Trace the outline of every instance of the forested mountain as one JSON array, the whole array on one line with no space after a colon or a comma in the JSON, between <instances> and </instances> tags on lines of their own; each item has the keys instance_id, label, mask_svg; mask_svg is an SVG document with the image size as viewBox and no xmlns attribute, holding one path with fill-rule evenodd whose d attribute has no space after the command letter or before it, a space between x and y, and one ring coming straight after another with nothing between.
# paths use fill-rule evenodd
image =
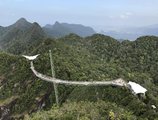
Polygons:
<instances>
[{"instance_id":1,"label":"forested mountain","mask_svg":"<svg viewBox=\"0 0 158 120\"><path fill-rule=\"evenodd\" d=\"M75 33L81 36L88 36L94 34L95 32L92 28L77 24L73 24L61 23L57 22L53 25L46 25L45 27L41 28L41 26L37 23L36 22L32 23L28 22L25 18L20 18L17 22L7 27L1 27L0 25L0 49L2 49L8 52L15 54L20 54L25 52L29 49L35 45L36 46L41 42L38 42L48 37L53 37L53 38L57 37L61 37L67 35L71 33Z\"/></svg>"},{"instance_id":2,"label":"forested mountain","mask_svg":"<svg viewBox=\"0 0 158 120\"><path fill-rule=\"evenodd\" d=\"M153 109L150 105L158 105L158 98L157 94L158 88L157 80L158 66L158 37L150 36L144 36L139 38L135 41L127 41L120 42L111 37L98 34L83 38L75 34L71 34L64 37L56 39L51 38L35 39L38 44L30 44L24 52L24 54L28 55L41 54L34 62L36 69L40 72L50 76L51 74L48 50L52 50L53 59L55 68L56 77L62 79L82 81L91 81L96 80L101 81L112 80L118 78L122 78L127 81L133 81L138 83L145 87L148 90L145 97L141 96L134 96L129 89L111 86L94 87L78 86L72 86L58 85L60 106L55 106L55 99L53 85L44 81L37 79L30 69L30 63L26 59L19 55L15 55L1 51L0 54L0 115L4 120L9 119L18 119L22 118L35 120L40 119L51 119L64 120L69 119L71 120L76 119L89 120L94 119L103 120L108 119L115 120L113 119L128 120L156 120L158 116L157 108ZM40 27L35 28L32 26L39 26L35 22L30 28L33 34L39 36L38 31L42 29ZM21 51L21 54L23 54L23 47L19 49L18 44L13 44L15 45L15 53L19 54L16 50ZM37 112L37 111L42 109L42 111Z\"/></svg>"},{"instance_id":3,"label":"forested mountain","mask_svg":"<svg viewBox=\"0 0 158 120\"><path fill-rule=\"evenodd\" d=\"M57 37L61 37L67 35L71 33L74 33L78 35L83 37L88 36L89 36L95 33L95 32L91 27L87 27L79 24L73 24L63 23L55 22L55 24L53 25L49 25L49 24L44 27L43 28L46 33L50 36Z\"/></svg>"},{"instance_id":4,"label":"forested mountain","mask_svg":"<svg viewBox=\"0 0 158 120\"><path fill-rule=\"evenodd\" d=\"M4 27L0 26L0 35L3 35L4 31L5 33Z\"/></svg>"},{"instance_id":5,"label":"forested mountain","mask_svg":"<svg viewBox=\"0 0 158 120\"><path fill-rule=\"evenodd\" d=\"M15 54L19 54L22 53L29 48L34 45L45 37L45 34L41 27L40 27L38 23L30 23L25 20L27 19L21 18L15 23L14 24L7 27L2 27L0 30L0 44L1 48L7 51Z\"/></svg>"}]
</instances>

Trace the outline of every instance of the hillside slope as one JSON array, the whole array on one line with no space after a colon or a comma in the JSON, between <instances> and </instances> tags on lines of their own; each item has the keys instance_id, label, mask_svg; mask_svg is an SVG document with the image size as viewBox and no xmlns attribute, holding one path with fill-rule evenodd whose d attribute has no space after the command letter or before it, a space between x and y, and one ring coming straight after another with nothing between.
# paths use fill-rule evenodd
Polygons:
<instances>
[{"instance_id":1,"label":"hillside slope","mask_svg":"<svg viewBox=\"0 0 158 120\"><path fill-rule=\"evenodd\" d=\"M112 115L114 118L127 119L140 119L153 120L158 118L158 114L157 109L154 109L150 106L153 104L157 106L158 102L157 89L157 78L158 66L157 62L158 56L158 52L157 48L158 42L158 38L153 36L146 36L138 38L135 42L127 41L119 42L111 37L98 34L85 38L82 38L74 34L69 35L58 39L46 39L38 45L28 49L28 54L33 55L39 53L40 55L38 59L34 63L37 70L42 73L47 75L51 75L48 50L52 50L53 57L55 68L56 77L62 79L82 81L89 80L91 81L96 80L100 81L116 79L121 77L127 81L133 81L139 83L147 89L146 97L141 96L134 96L128 89L110 86L108 87L92 87L70 86L60 85L58 86L59 94L59 99L61 106L60 108L53 106L55 103L54 93L52 84L46 82L38 79L34 76L30 69L30 63L20 56L10 55L11 54L1 52L0 57L0 99L1 97L0 108L4 107L10 111L6 117L17 118L22 118L28 114L31 115L28 119L34 119L46 117L52 119L52 116L56 116L56 119L73 119L79 115L80 118L87 119L102 119L99 117L108 118ZM41 109L44 109L48 111L42 111L32 115L31 113ZM96 105L96 108L92 107ZM87 111L88 108L91 111Z\"/></svg>"},{"instance_id":2,"label":"hillside slope","mask_svg":"<svg viewBox=\"0 0 158 120\"><path fill-rule=\"evenodd\" d=\"M94 56L95 57L90 58L90 62L84 63L84 59L89 57L85 55L83 61L80 63L77 69L79 73L83 73L73 78L74 79L68 78L71 80L79 78L83 78L80 80L109 80L121 77L128 81L133 81L138 83L145 87L148 91L145 98L138 96L133 96L130 91L121 88L111 87L75 87L66 99L71 102L76 102L80 105L80 101L87 101L95 102L99 100L107 101L111 103L115 103L126 111L127 110L132 113L130 117L129 113L124 119L136 116L137 119L147 119L152 120L158 117L157 110L152 109L151 104L157 105L158 101L157 92L157 84L156 73L158 72L157 65L157 61L158 57L157 52L158 38L153 36L146 36L138 38L137 40L133 42L129 41L125 41L121 43L110 37L97 34L84 39L76 35L72 34L60 39L57 41L61 41L65 44L79 51L84 49L89 52L89 56ZM70 111L74 114L65 113L65 117L60 117L57 119L67 119L67 117L71 119L77 114L81 114L79 112L75 113L73 108L70 104L66 102L61 108L57 109L58 108L53 108L49 111L43 112L43 116L50 118L54 115L54 116L58 116L58 113L53 113L57 110L64 109L65 104L69 108L65 111ZM90 114L88 113L81 116L91 120L93 116L87 116ZM41 112L33 115L33 119L37 117ZM72 59L68 64L67 68L69 69L70 63L74 63ZM80 67L85 69L80 70L79 66L83 64L85 65ZM70 77L77 73L75 72L72 74L70 71ZM119 113L118 112L114 112L116 118ZM111 109L108 109L107 112L108 113ZM67 52L66 55L70 55ZM112 111L116 111L113 108ZM82 103L85 104L90 104L88 103ZM81 57L79 60L83 58ZM105 116L108 117L108 115Z\"/></svg>"}]
</instances>

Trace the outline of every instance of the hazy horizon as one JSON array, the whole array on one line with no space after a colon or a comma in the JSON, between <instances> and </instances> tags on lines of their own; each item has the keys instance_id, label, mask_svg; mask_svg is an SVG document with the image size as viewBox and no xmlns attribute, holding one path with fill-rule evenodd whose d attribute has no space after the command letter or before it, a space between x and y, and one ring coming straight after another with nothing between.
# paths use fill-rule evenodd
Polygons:
<instances>
[{"instance_id":1,"label":"hazy horizon","mask_svg":"<svg viewBox=\"0 0 158 120\"><path fill-rule=\"evenodd\" d=\"M58 21L62 23L67 23L82 24L84 25L93 27L96 31L110 29L116 29L130 27L135 27L146 26L154 24L158 24L158 9L157 7L158 1L154 0L121 0L117 1L111 0L113 1L101 0L102 1L94 0L85 0L87 1L79 0L71 0L67 1L55 0L44 0L46 1L38 0L0 0L0 11L1 16L0 25L3 26L7 26L12 24L20 18L22 17L26 18L29 22L37 22L42 26L46 25L47 24L54 24L55 21Z\"/></svg>"}]
</instances>

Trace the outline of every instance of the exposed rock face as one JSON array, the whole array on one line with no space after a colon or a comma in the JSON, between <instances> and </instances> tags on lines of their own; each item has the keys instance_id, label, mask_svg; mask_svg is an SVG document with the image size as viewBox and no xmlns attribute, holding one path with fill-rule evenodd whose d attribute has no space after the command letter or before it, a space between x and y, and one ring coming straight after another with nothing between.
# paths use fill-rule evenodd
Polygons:
<instances>
[{"instance_id":1,"label":"exposed rock face","mask_svg":"<svg viewBox=\"0 0 158 120\"><path fill-rule=\"evenodd\" d=\"M8 108L5 106L0 106L0 120L8 120L9 118L10 112L9 108Z\"/></svg>"}]
</instances>

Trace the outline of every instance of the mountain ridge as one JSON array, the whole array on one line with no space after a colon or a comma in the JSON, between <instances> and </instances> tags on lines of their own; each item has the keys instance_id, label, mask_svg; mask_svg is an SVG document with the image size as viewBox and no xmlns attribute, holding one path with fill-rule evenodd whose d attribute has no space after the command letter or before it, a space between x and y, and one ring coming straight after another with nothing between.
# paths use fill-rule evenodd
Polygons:
<instances>
[{"instance_id":1,"label":"mountain ridge","mask_svg":"<svg viewBox=\"0 0 158 120\"><path fill-rule=\"evenodd\" d=\"M27 46L29 46L34 43L39 39L40 42L40 39L44 39L45 35L46 36L43 30L38 23L31 23L27 21L23 18L19 19L18 21L11 25L6 27L3 27L3 30L1 30L0 43L2 49L6 50L11 52L11 50L14 54L18 54L24 52L19 50L18 49L14 50L14 47L25 48L22 50L26 50L27 48Z\"/></svg>"},{"instance_id":2,"label":"mountain ridge","mask_svg":"<svg viewBox=\"0 0 158 120\"><path fill-rule=\"evenodd\" d=\"M45 26L41 27L47 36L48 37L52 37L57 38L62 37L71 33L77 34L78 35L82 37L85 37L90 36L93 34L98 33L91 27L80 24L77 24L61 23L57 21L55 23L51 25L52 24L46 24ZM136 40L138 37L148 35L153 35L158 36L158 24L153 24L155 25L151 25L139 27L133 27L119 28L119 30L108 30L108 29L105 31L101 30L103 31L97 32L106 35L108 35L115 38L119 40L120 39L125 40L127 39L132 40ZM31 25L33 23L28 22L25 18L21 18L18 20L13 24L6 27L0 26L0 37L9 29L20 28L25 31L25 29L28 29ZM1 37L0 40L1 42Z\"/></svg>"},{"instance_id":3,"label":"mountain ridge","mask_svg":"<svg viewBox=\"0 0 158 120\"><path fill-rule=\"evenodd\" d=\"M21 18L14 23L13 24L6 27L0 27L0 48L6 51L13 52L11 53L17 54L21 53L27 49L27 45L28 46L35 44L39 44L41 40L43 40L48 37L62 37L71 33L73 33L77 34L81 36L86 36L91 35L94 33L95 33L93 29L89 27L86 27L82 25L76 24L71 24L55 22L55 24L53 25L45 25L47 26L42 28L37 22L29 23L25 18ZM18 49L19 47L19 49L24 48L23 51L19 51Z\"/></svg>"},{"instance_id":4,"label":"mountain ridge","mask_svg":"<svg viewBox=\"0 0 158 120\"><path fill-rule=\"evenodd\" d=\"M60 23L57 21L52 25L48 24L42 28L46 31L44 32L48 33L50 36L54 36L59 37L67 35L71 33L74 33L82 37L90 36L91 35L95 33L96 33L93 29L93 28L79 24L72 24L64 23ZM53 32L57 34L56 35L54 34L53 33Z\"/></svg>"}]
</instances>

